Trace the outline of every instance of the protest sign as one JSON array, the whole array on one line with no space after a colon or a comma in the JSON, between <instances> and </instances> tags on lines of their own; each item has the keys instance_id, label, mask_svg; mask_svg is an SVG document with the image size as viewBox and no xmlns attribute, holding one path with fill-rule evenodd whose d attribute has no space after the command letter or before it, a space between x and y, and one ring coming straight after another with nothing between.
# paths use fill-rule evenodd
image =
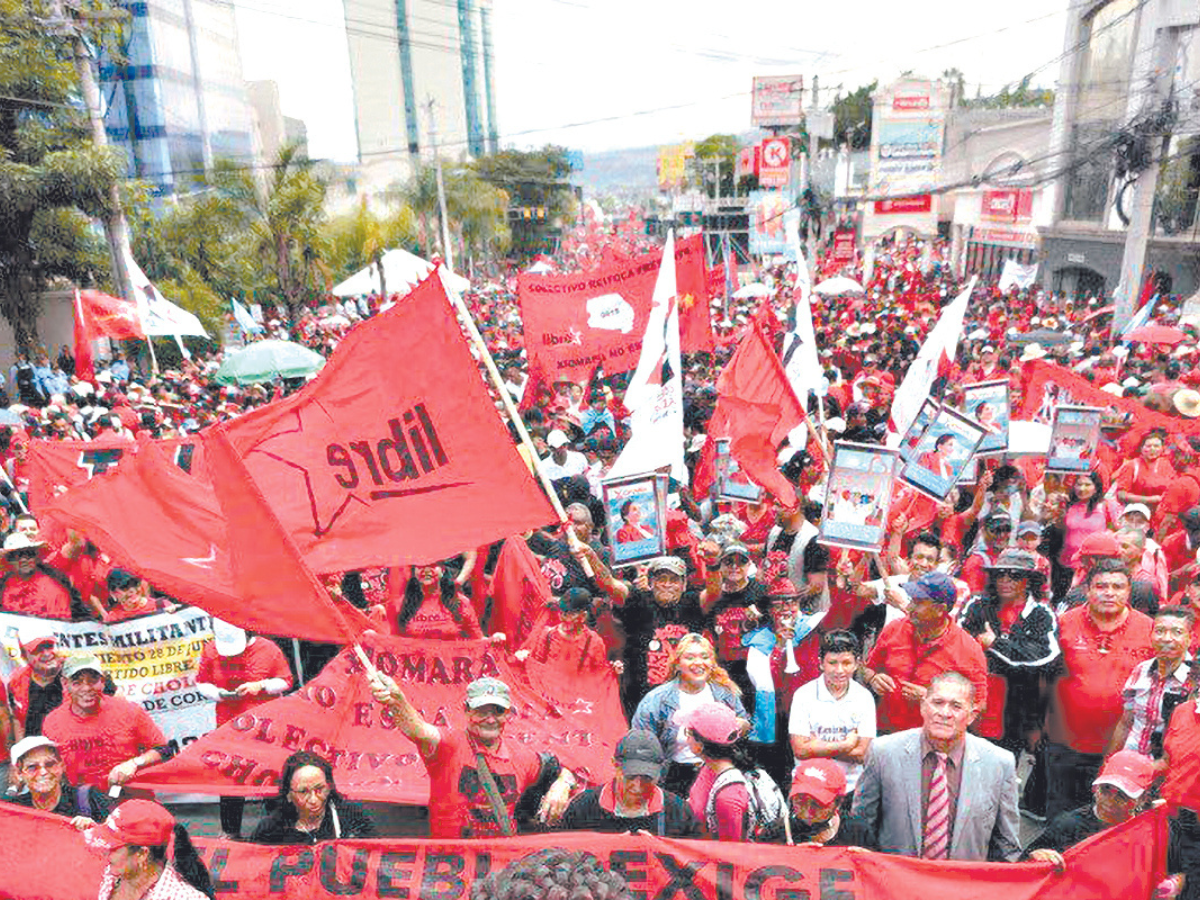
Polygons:
<instances>
[{"instance_id":1,"label":"protest sign","mask_svg":"<svg viewBox=\"0 0 1200 900\"><path fill-rule=\"evenodd\" d=\"M762 488L750 480L730 451L730 438L717 438L715 442L717 499L732 502L758 502L762 494Z\"/></svg>"},{"instance_id":2,"label":"protest sign","mask_svg":"<svg viewBox=\"0 0 1200 900\"><path fill-rule=\"evenodd\" d=\"M1054 409L1049 449L1045 467L1048 472L1078 473L1088 471L1093 464L1100 437L1100 427L1104 411L1094 407L1060 405Z\"/></svg>"},{"instance_id":3,"label":"protest sign","mask_svg":"<svg viewBox=\"0 0 1200 900\"><path fill-rule=\"evenodd\" d=\"M269 896L300 900L329 900L350 895L366 900L401 897L416 900L469 900L473 883L547 847L593 856L600 866L623 877L636 897L666 900L864 900L870 898L919 897L923 900L1064 900L1125 900L1148 897L1166 872L1167 816L1162 808L1103 831L1067 851L1061 874L1049 863L938 862L847 848L668 839L648 834L563 833L482 840L433 841L408 838L344 839L300 847L267 846L212 838L192 838L220 900L250 900ZM27 897L34 891L42 900L93 900L105 863L104 855L91 853L66 818L5 803L0 811L0 896Z\"/></svg>"},{"instance_id":4,"label":"protest sign","mask_svg":"<svg viewBox=\"0 0 1200 900\"><path fill-rule=\"evenodd\" d=\"M822 543L862 550L880 550L886 537L888 517L893 493L894 475L899 455L898 451L878 446L837 441L834 446L833 458L828 475L819 538Z\"/></svg>"},{"instance_id":5,"label":"protest sign","mask_svg":"<svg viewBox=\"0 0 1200 900\"><path fill-rule=\"evenodd\" d=\"M606 521L611 540L614 566L627 565L661 556L665 551L666 517L666 477L647 474L609 480L602 483Z\"/></svg>"},{"instance_id":6,"label":"protest sign","mask_svg":"<svg viewBox=\"0 0 1200 900\"><path fill-rule=\"evenodd\" d=\"M1002 453L1008 448L1010 415L1009 384L1007 379L1001 379L962 385L964 411L983 427L984 435L977 452L981 454Z\"/></svg>"},{"instance_id":7,"label":"protest sign","mask_svg":"<svg viewBox=\"0 0 1200 900\"><path fill-rule=\"evenodd\" d=\"M212 637L212 617L203 610L187 607L173 612L158 612L117 623L49 621L54 629L60 650L67 655L96 654L117 688L117 695L145 709L175 748L185 746L215 728L215 705L196 690L196 673L204 643ZM0 640L6 664L11 667L22 665L18 637L22 627L39 619L0 611Z\"/></svg>"},{"instance_id":8,"label":"protest sign","mask_svg":"<svg viewBox=\"0 0 1200 900\"><path fill-rule=\"evenodd\" d=\"M977 449L985 433L981 425L956 410L942 405L927 427L912 456L900 471L901 479L939 502L945 500L969 460Z\"/></svg>"},{"instance_id":9,"label":"protest sign","mask_svg":"<svg viewBox=\"0 0 1200 900\"><path fill-rule=\"evenodd\" d=\"M938 411L940 404L932 399L926 398L902 439L899 446L900 459L906 463L911 459L926 429Z\"/></svg>"},{"instance_id":10,"label":"protest sign","mask_svg":"<svg viewBox=\"0 0 1200 900\"><path fill-rule=\"evenodd\" d=\"M517 277L525 344L533 383L551 385L564 380L584 386L600 364L608 374L635 369L651 309L653 293L663 253L654 252L584 272L557 275L523 273ZM703 245L700 235L678 241L675 246L676 275L682 353L712 351L713 346Z\"/></svg>"},{"instance_id":11,"label":"protest sign","mask_svg":"<svg viewBox=\"0 0 1200 900\"><path fill-rule=\"evenodd\" d=\"M259 705L212 732L168 762L140 771L136 786L173 791L203 791L225 795L257 796L274 794L282 764L288 755L304 748L330 759L339 791L353 798L426 805L430 784L416 747L399 732L396 722L372 696L361 664L352 651L346 650L323 668L319 676L293 694ZM543 674L535 688L525 667L512 663L508 653L485 640L429 641L366 635L361 644L379 671L394 678L425 720L439 727L461 729L465 724L464 695L468 682L487 675L503 679L513 691L514 711L506 724L506 735L534 749L553 753L584 782L608 778L614 749L627 726L615 691L579 672L557 681Z\"/></svg>"}]
</instances>

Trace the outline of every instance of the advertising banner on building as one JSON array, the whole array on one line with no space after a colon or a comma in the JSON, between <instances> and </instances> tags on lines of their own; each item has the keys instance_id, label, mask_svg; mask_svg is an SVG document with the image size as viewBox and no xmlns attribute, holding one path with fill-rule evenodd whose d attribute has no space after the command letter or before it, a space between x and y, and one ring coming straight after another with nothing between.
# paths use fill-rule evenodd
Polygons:
<instances>
[{"instance_id":1,"label":"advertising banner on building","mask_svg":"<svg viewBox=\"0 0 1200 900\"><path fill-rule=\"evenodd\" d=\"M787 188L790 181L791 155L791 145L788 136L765 138L760 145L758 177L760 188Z\"/></svg>"},{"instance_id":2,"label":"advertising banner on building","mask_svg":"<svg viewBox=\"0 0 1200 900\"><path fill-rule=\"evenodd\" d=\"M785 255L790 249L784 225L784 216L791 207L784 193L776 191L755 191L750 193L750 201L748 206L750 231L749 240L749 248L751 253L758 256L773 255Z\"/></svg>"},{"instance_id":3,"label":"advertising banner on building","mask_svg":"<svg viewBox=\"0 0 1200 900\"><path fill-rule=\"evenodd\" d=\"M803 78L800 74L792 76L762 76L753 78L752 101L752 124L756 126L768 126L800 124L803 120Z\"/></svg>"}]
</instances>

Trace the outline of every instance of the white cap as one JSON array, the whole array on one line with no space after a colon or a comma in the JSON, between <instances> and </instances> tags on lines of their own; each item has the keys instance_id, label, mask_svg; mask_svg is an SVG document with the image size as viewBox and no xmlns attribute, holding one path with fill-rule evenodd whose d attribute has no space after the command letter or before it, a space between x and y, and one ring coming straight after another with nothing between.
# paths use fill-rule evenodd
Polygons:
<instances>
[{"instance_id":1,"label":"white cap","mask_svg":"<svg viewBox=\"0 0 1200 900\"><path fill-rule=\"evenodd\" d=\"M49 738L42 735L33 735L24 738L13 745L10 750L11 765L15 768L23 757L30 752L41 747L47 747L57 749L57 744Z\"/></svg>"},{"instance_id":2,"label":"white cap","mask_svg":"<svg viewBox=\"0 0 1200 900\"><path fill-rule=\"evenodd\" d=\"M1148 521L1151 517L1151 511L1147 505L1139 502L1127 504L1120 513L1122 517L1134 512L1141 513Z\"/></svg>"},{"instance_id":3,"label":"white cap","mask_svg":"<svg viewBox=\"0 0 1200 900\"><path fill-rule=\"evenodd\" d=\"M554 449L560 448L570 443L570 441L566 434L561 429L554 429L547 434L546 442L548 446Z\"/></svg>"},{"instance_id":4,"label":"white cap","mask_svg":"<svg viewBox=\"0 0 1200 900\"><path fill-rule=\"evenodd\" d=\"M238 655L245 650L247 643L247 635L244 629L214 617L213 624L215 645L219 655L228 657Z\"/></svg>"}]
</instances>

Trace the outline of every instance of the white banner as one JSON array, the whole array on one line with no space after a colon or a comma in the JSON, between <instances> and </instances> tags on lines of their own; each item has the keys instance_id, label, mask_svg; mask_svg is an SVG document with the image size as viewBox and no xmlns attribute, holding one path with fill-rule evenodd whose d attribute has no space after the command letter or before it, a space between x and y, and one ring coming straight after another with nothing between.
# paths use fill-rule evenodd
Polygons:
<instances>
[{"instance_id":1,"label":"white banner","mask_svg":"<svg viewBox=\"0 0 1200 900\"><path fill-rule=\"evenodd\" d=\"M1014 287L1026 289L1032 286L1035 282L1038 268L1038 264L1023 265L1014 259L1009 258L1004 261L1002 273L999 280L999 290L1004 293Z\"/></svg>"},{"instance_id":2,"label":"white banner","mask_svg":"<svg viewBox=\"0 0 1200 900\"><path fill-rule=\"evenodd\" d=\"M203 644L213 636L211 614L193 607L186 607L176 612L160 612L118 623L51 621L61 651L65 656L95 654L116 685L118 695L143 707L161 728L168 741L182 747L215 728L215 704L202 696L196 688L196 674ZM6 678L21 665L18 637L21 627L34 620L30 617L9 613L0 613L0 644Z\"/></svg>"}]
</instances>

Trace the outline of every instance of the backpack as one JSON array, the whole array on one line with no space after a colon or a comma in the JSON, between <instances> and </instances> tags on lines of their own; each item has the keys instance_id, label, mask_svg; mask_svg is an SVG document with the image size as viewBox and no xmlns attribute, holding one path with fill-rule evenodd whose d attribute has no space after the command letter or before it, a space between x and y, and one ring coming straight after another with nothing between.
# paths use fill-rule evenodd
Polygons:
<instances>
[{"instance_id":1,"label":"backpack","mask_svg":"<svg viewBox=\"0 0 1200 900\"><path fill-rule=\"evenodd\" d=\"M782 791L767 772L758 766L745 771L732 766L720 773L715 780L709 793L705 809L706 823L711 834L717 835L717 824L715 812L716 795L726 786L741 783L745 785L749 799L745 840L757 842L777 841L782 833L787 812L787 801Z\"/></svg>"}]
</instances>

